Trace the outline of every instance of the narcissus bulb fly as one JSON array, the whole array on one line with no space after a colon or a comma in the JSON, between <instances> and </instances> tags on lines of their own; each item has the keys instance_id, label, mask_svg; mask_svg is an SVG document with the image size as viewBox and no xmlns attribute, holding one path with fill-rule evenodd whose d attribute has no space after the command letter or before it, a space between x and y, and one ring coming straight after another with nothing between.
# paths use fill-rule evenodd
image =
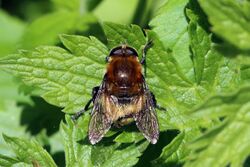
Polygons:
<instances>
[{"instance_id":1,"label":"narcissus bulb fly","mask_svg":"<svg viewBox=\"0 0 250 167\"><path fill-rule=\"evenodd\" d=\"M159 137L159 127L155 110L157 106L156 100L154 94L149 90L142 72L142 65L146 63L146 52L152 42L148 42L143 49L143 55L141 60L139 60L137 51L133 48L127 45L123 45L113 48L106 59L107 63L107 69L102 82L99 87L94 87L92 93L92 97L86 105L84 109L75 114L72 118L74 121L78 118L87 110L91 103L93 103L93 107L89 124L88 138L91 144L95 144L101 140L107 131L111 128L112 124L120 125L124 125L129 123L131 119L135 121L138 128L143 134L145 138L153 144L155 144Z\"/></svg>"}]
</instances>

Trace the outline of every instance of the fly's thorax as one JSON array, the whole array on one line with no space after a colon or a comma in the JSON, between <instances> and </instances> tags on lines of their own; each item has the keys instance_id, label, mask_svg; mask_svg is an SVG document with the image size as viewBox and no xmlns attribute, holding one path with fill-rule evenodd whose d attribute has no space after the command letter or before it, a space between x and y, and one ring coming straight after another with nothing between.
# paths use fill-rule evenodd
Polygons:
<instances>
[{"instance_id":1,"label":"fly's thorax","mask_svg":"<svg viewBox=\"0 0 250 167\"><path fill-rule=\"evenodd\" d=\"M118 94L116 95L122 94L126 95L126 93L128 93L132 91L135 93L140 91L141 87L141 85L143 82L142 69L141 65L138 60L138 57L132 56L117 56L112 58L112 60L108 63L107 72L107 77L108 89L113 93Z\"/></svg>"}]
</instances>

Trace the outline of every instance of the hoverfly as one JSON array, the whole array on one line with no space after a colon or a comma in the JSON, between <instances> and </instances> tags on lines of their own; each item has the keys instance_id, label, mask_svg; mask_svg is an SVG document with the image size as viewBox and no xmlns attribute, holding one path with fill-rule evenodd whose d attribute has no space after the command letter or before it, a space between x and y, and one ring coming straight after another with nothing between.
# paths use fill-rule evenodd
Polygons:
<instances>
[{"instance_id":1,"label":"hoverfly","mask_svg":"<svg viewBox=\"0 0 250 167\"><path fill-rule=\"evenodd\" d=\"M124 44L120 46L113 48L110 52L109 56L106 57L107 65L107 70L99 87L94 87L92 93L92 97L86 105L84 109L75 114L72 118L74 120L78 119L88 108L93 101L93 107L89 124L88 138L91 144L95 144L101 140L105 134L111 127L113 123L117 125L124 125L129 123L131 118L135 121L138 128L143 134L145 138L153 144L155 144L159 137L159 127L155 110L157 106L155 96L149 89L145 81L144 75L142 73L142 65L146 63L146 52L152 43L153 42L148 42L143 49L143 55L141 60L139 60L137 51L133 48Z\"/></svg>"}]
</instances>

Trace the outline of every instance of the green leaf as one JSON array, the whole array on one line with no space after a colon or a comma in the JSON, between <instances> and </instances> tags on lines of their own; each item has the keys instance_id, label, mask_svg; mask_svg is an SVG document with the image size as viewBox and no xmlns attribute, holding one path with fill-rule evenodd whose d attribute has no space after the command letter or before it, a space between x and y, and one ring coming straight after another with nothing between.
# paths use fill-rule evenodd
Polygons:
<instances>
[{"instance_id":1,"label":"green leaf","mask_svg":"<svg viewBox=\"0 0 250 167\"><path fill-rule=\"evenodd\" d=\"M25 49L23 48L29 49L35 47L39 45L50 44L55 44L59 41L58 34L62 33L69 32L75 24L76 20L76 13L71 13L64 11L58 11L60 12L55 12L41 17L37 19L28 26L25 32L21 41L21 46L19 47ZM59 25L65 25L63 26L57 26Z\"/></svg>"},{"instance_id":2,"label":"green leaf","mask_svg":"<svg viewBox=\"0 0 250 167\"><path fill-rule=\"evenodd\" d=\"M73 0L69 1L65 0L52 0L52 1L54 4L56 8L61 9L66 9L70 11L74 11L72 12L78 11L80 15L81 14L84 14L94 9L102 0Z\"/></svg>"},{"instance_id":3,"label":"green leaf","mask_svg":"<svg viewBox=\"0 0 250 167\"><path fill-rule=\"evenodd\" d=\"M214 119L191 115L189 111L194 107L200 104L207 98L213 94L231 91L238 87L241 83L241 72L238 60L226 58L216 50L216 44L212 42L210 33L203 27L199 21L202 15L193 8L187 9L188 24L180 9L185 12L186 1L176 1L178 2L170 1L166 8L162 8L159 17L164 16L171 9L177 9L183 24L185 20L184 28L188 41L181 43L189 48L192 52L189 51L182 55L186 60L190 61L189 68L184 67L186 62L179 59L174 50L174 45L169 48L165 46L164 36L157 32L157 26L151 31L146 31L147 38L140 27L134 25L128 26L111 23L104 23L104 28L109 44L109 48L119 45L124 42L133 47L141 54L141 50L148 39L152 39L154 44L147 52L147 74L146 81L151 91L155 94L158 104L166 108L168 112L157 111L161 131L172 129L178 129L187 136L182 140L177 138L175 143L165 147L160 162L167 163L177 163L185 159L191 149L185 148L185 143L189 142L199 135L197 128L202 127L208 128L214 123ZM79 36L62 35L61 40L66 49L58 47L39 47L33 51L22 51L14 55L12 55L0 61L0 67L21 77L26 84L37 86L44 91L43 97L50 103L64 108L64 112L71 113L76 112L82 108L90 98L92 88L99 85L104 74L105 70L104 60L108 53L108 49L99 41L93 37L88 38ZM62 133L65 140L66 160L67 166L101 166L113 162L119 165L126 165L118 157L124 157L130 165L134 165L145 148L146 142L137 142L132 132L124 133L114 139L112 135L103 139L101 143L94 146L90 145L87 139L87 123L90 116L84 115L76 125L66 116L67 125L62 123L61 128ZM172 154L167 154L170 149Z\"/></svg>"},{"instance_id":4,"label":"green leaf","mask_svg":"<svg viewBox=\"0 0 250 167\"><path fill-rule=\"evenodd\" d=\"M24 30L24 23L18 19L11 16L6 13L5 11L1 10L0 11L0 21L1 25L0 30L0 37L1 35L0 42L0 57L6 55L10 53L16 49L16 45L18 41L19 41Z\"/></svg>"},{"instance_id":5,"label":"green leaf","mask_svg":"<svg viewBox=\"0 0 250 167\"><path fill-rule=\"evenodd\" d=\"M4 105L4 109L0 109L0 118L1 124L0 129L0 133L7 133L11 135L22 136L28 136L30 135L25 132L25 126L21 126L20 124L21 112L21 108L16 105L15 102L16 101L11 101L5 100L4 102L3 100L5 107ZM11 151L3 141L2 137L0 137L0 153L3 154L7 155L11 155Z\"/></svg>"},{"instance_id":6,"label":"green leaf","mask_svg":"<svg viewBox=\"0 0 250 167\"><path fill-rule=\"evenodd\" d=\"M139 0L118 0L120 1L114 0L104 0L93 10L93 14L102 21L111 21L117 23L126 24L130 24L132 20ZM88 1L92 1L94 0L90 0Z\"/></svg>"},{"instance_id":7,"label":"green leaf","mask_svg":"<svg viewBox=\"0 0 250 167\"><path fill-rule=\"evenodd\" d=\"M155 17L151 20L150 24L153 28L154 31L158 34L160 39L164 44L165 48L173 48L174 45L178 38L180 38L183 34L183 33L187 35L187 30L186 28L188 24L185 18L185 14L183 9L184 9L188 2L187 0L179 0L175 1L171 0L167 2L158 10L158 12ZM168 24L168 27L164 26Z\"/></svg>"},{"instance_id":8,"label":"green leaf","mask_svg":"<svg viewBox=\"0 0 250 167\"><path fill-rule=\"evenodd\" d=\"M11 137L4 135L3 134L4 139L11 147L15 153L19 161L22 162L29 164L34 164L40 166L52 166L50 167L56 166L55 162L47 152L47 151L42 148L35 140L29 140L12 137Z\"/></svg>"},{"instance_id":9,"label":"green leaf","mask_svg":"<svg viewBox=\"0 0 250 167\"><path fill-rule=\"evenodd\" d=\"M99 166L103 167L107 166L119 166L123 167L128 166L132 166L138 162L138 158L145 149L149 142L140 143L136 145L135 144L127 145L121 145L117 143L114 143L104 139L101 142L94 146L90 144L87 138L87 127L89 119L89 115L85 114L82 118L80 118L76 124L69 118L71 117L66 117L66 124L62 123L61 126L61 132L64 139L66 159L66 166Z\"/></svg>"},{"instance_id":10,"label":"green leaf","mask_svg":"<svg viewBox=\"0 0 250 167\"><path fill-rule=\"evenodd\" d=\"M224 120L219 127L214 128L208 131L202 136L195 141L191 146L196 152L191 156L191 160L184 166L214 166L227 166L230 162L232 166L243 166L244 161L250 154L250 145L248 141L250 136L250 125L249 127L250 119L249 115L250 107L250 102L249 104L250 96L249 92L250 90L250 86L242 88L238 91L232 94L212 97L209 101L205 102L195 114L199 113L199 114L203 113L202 116L207 117L213 117L216 115L213 113L224 113L223 115L217 114L217 117L228 116ZM229 108L232 111L228 111Z\"/></svg>"},{"instance_id":11,"label":"green leaf","mask_svg":"<svg viewBox=\"0 0 250 167\"><path fill-rule=\"evenodd\" d=\"M83 32L88 30L89 26L89 24L94 23L96 23L96 20L94 16L90 15L80 15L76 12L71 12L62 10L56 12L45 15L37 19L28 26L24 34L20 43L20 48L25 49L30 49L40 45L49 45L56 44L60 42L59 38L59 34L68 33L72 33L78 31Z\"/></svg>"},{"instance_id":12,"label":"green leaf","mask_svg":"<svg viewBox=\"0 0 250 167\"><path fill-rule=\"evenodd\" d=\"M188 28L190 37L191 37L190 42L191 50L192 48L194 66L194 70L196 78L196 83L199 84L200 84L202 79L205 67L205 59L211 55L211 41L207 32L203 29L195 22L191 21ZM222 58L221 57L220 55L219 55L215 55L218 56L217 60ZM209 78L204 77L204 79L206 79L207 80Z\"/></svg>"},{"instance_id":13,"label":"green leaf","mask_svg":"<svg viewBox=\"0 0 250 167\"><path fill-rule=\"evenodd\" d=\"M237 87L241 82L240 75L237 74L240 72L240 64L235 60L225 57L220 53L216 50L217 44L212 43L209 35L202 27L195 22L191 21L188 28L190 37L191 37L191 41L190 45L192 52L193 56L194 68L196 79L196 84L200 85L208 91L210 91L209 93L225 91L231 90ZM201 96L205 95L209 92L202 92ZM206 90L201 90L204 91Z\"/></svg>"},{"instance_id":14,"label":"green leaf","mask_svg":"<svg viewBox=\"0 0 250 167\"><path fill-rule=\"evenodd\" d=\"M123 131L121 134L116 137L114 141L120 143L131 143L136 142L136 143L144 139L144 136L139 132L129 132Z\"/></svg>"},{"instance_id":15,"label":"green leaf","mask_svg":"<svg viewBox=\"0 0 250 167\"><path fill-rule=\"evenodd\" d=\"M250 45L249 41L250 37L250 26L249 9L247 14L244 10L245 8L246 5L250 6L248 1L244 1L244 3L239 2L241 1L229 0L222 0L218 1L208 0L201 0L199 1L202 7L208 16L209 20L212 25L212 31L225 40L229 42L237 47L241 49L250 49Z\"/></svg>"},{"instance_id":16,"label":"green leaf","mask_svg":"<svg viewBox=\"0 0 250 167\"><path fill-rule=\"evenodd\" d=\"M21 136L29 136L29 135L25 130L26 126L21 126L20 119L21 119L22 107L17 105L17 101L20 103L25 103L30 104L31 100L26 96L22 94L19 94L18 85L19 82L13 79L14 78L5 72L1 71L0 71L0 99L1 97L0 106L0 120L1 124L0 129L0 134L4 133L12 135ZM0 153L2 154L9 155L11 154L9 149L4 142L1 136L0 139Z\"/></svg>"},{"instance_id":17,"label":"green leaf","mask_svg":"<svg viewBox=\"0 0 250 167\"><path fill-rule=\"evenodd\" d=\"M118 147L116 149L109 158L102 166L105 167L115 166L128 167L133 166L137 163L139 159L138 158L141 154L141 153L138 148L140 148L141 147L136 147L136 145L131 145L125 148L120 150ZM145 144L144 142L143 144Z\"/></svg>"},{"instance_id":18,"label":"green leaf","mask_svg":"<svg viewBox=\"0 0 250 167\"><path fill-rule=\"evenodd\" d=\"M188 0L169 0L161 7L154 18L150 21L150 25L156 33L166 49L170 49L172 52L174 57L178 63L182 68L183 73L191 80L194 80L193 75L194 72L192 68L192 62L190 58L189 43L189 38L187 29L188 23L186 19L185 12L185 8L188 2Z\"/></svg>"},{"instance_id":19,"label":"green leaf","mask_svg":"<svg viewBox=\"0 0 250 167\"><path fill-rule=\"evenodd\" d=\"M165 147L163 149L161 155L157 159L153 161L154 165L159 166L166 165L166 166L170 165L171 166L181 164L184 162L185 162L185 158L190 154L191 150L191 149L187 147L189 142L191 141L199 135L200 133L198 129L190 129L192 130L187 130L182 132L176 136L172 142Z\"/></svg>"},{"instance_id":20,"label":"green leaf","mask_svg":"<svg viewBox=\"0 0 250 167\"><path fill-rule=\"evenodd\" d=\"M77 36L67 36L65 35L61 37L64 44L72 53L72 54L62 48L56 47L40 47L33 51L22 51L15 55L12 55L8 58L1 61L0 66L8 71L12 72L17 75L21 76L26 84L39 87L44 91L43 98L50 103L61 107L65 107L64 111L69 113L76 112L85 106L84 105L89 99L92 91L92 87L100 85L104 70L104 61L107 54L107 48L99 41L93 37L89 38ZM96 65L92 63L96 61Z\"/></svg>"},{"instance_id":21,"label":"green leaf","mask_svg":"<svg viewBox=\"0 0 250 167\"><path fill-rule=\"evenodd\" d=\"M241 64L241 70L240 68L241 72L241 79L246 83L250 83L250 57L243 56L239 56L239 57Z\"/></svg>"},{"instance_id":22,"label":"green leaf","mask_svg":"<svg viewBox=\"0 0 250 167\"><path fill-rule=\"evenodd\" d=\"M41 101L41 98L35 98L30 99L29 97L19 93L18 84L17 80L13 80L13 77L8 74L4 72L0 72L0 98L2 99L0 103L0 120L1 124L0 129L0 134L7 134L12 136L25 137L27 138L31 136L40 132L41 128L47 128L47 132L49 135L56 130L57 126L56 123L61 119L60 115L64 115L62 113L58 113L58 109L55 107L48 107L49 105L42 100L43 103L38 103L38 99ZM54 139L54 135L49 137L45 133L45 132L41 140L43 145L50 146L50 152L54 154L55 152L62 151L63 146L60 149L60 138ZM0 154L6 155L12 157L13 153L0 135ZM41 138L40 135L33 136L37 139ZM58 117L55 120L55 116L60 116ZM36 101L31 101L34 99ZM45 123L50 122L47 124ZM44 113L44 115L41 114Z\"/></svg>"},{"instance_id":23,"label":"green leaf","mask_svg":"<svg viewBox=\"0 0 250 167\"><path fill-rule=\"evenodd\" d=\"M64 111L70 113L75 112L81 108L87 101L90 97L92 87L100 84L104 71L104 58L108 53L106 47L96 39L92 37L90 39L78 36L67 36L63 35L61 40L67 48L73 53L71 54L63 49L56 47L40 47L32 52L23 51L2 61L1 66L7 70L21 76L27 84L38 86L45 91L44 98L49 102L58 106L65 107ZM149 50L147 59L148 63L148 69L147 82L154 93L160 105L164 106L168 109L168 113L159 112L159 119L162 131L169 128L174 129L184 129L191 126L196 126L197 122L193 122L191 117L185 114L185 111L197 104L208 94L203 87L194 85L185 77L172 54L164 50L162 43L158 39L154 32L148 32L148 34L154 41L154 46ZM113 47L128 38L128 44L139 50L145 44L146 40L141 29L135 25L131 27L110 23L104 25L108 40L112 38L110 45ZM232 79L231 75L236 75L236 73L228 73L227 79L223 86L226 87L233 84L231 83ZM214 89L223 89L216 84L212 84ZM224 77L227 71L222 70L220 74ZM200 35L200 33L192 33L192 35ZM227 67L228 61L225 66L223 61L222 65ZM200 57L205 55L200 54ZM50 62L48 63L41 63L42 62ZM208 85L211 84L209 80ZM205 33L204 35L209 35ZM210 63L208 58L208 63Z\"/></svg>"},{"instance_id":24,"label":"green leaf","mask_svg":"<svg viewBox=\"0 0 250 167\"><path fill-rule=\"evenodd\" d=\"M190 7L186 12L190 20L188 27L188 33L190 41L189 43L192 53L193 66L195 78L194 84L187 87L180 87L173 89L170 91L174 96L175 99L183 105L183 102L186 107L180 108L180 105L174 111L168 110L169 114L172 114L167 120L165 115L165 122L161 122L162 113L158 113L158 117L160 117L160 124L165 126L167 121L175 120L179 124L178 129L189 129L186 127L192 127L194 128L198 126L206 127L210 127L214 124L214 120L212 118L200 117L197 115L190 115L182 111L187 111L194 106L199 104L205 100L209 95L221 92L227 92L236 88L241 84L240 73L240 66L237 61L223 57L221 53L216 50L217 45L211 42L210 33L205 29L208 28L204 24L204 20L200 21L200 20L205 18L198 5L194 3L189 6ZM192 134L191 131L185 132L187 136L191 136L182 141L177 140L171 145L165 147L163 152L157 162L160 164L164 163L169 164L177 164L184 160L185 156L189 155L190 149L182 146L191 141L200 134L197 132ZM156 17L156 20L164 16L164 12L162 10L160 15ZM169 8L166 8L166 13L168 13ZM163 22L158 20L158 25ZM160 40L164 37L161 33ZM154 27L153 31L158 31ZM157 97L163 96L161 95L155 96ZM184 124L181 126L180 122ZM185 100L192 100L193 101L187 101Z\"/></svg>"},{"instance_id":25,"label":"green leaf","mask_svg":"<svg viewBox=\"0 0 250 167\"><path fill-rule=\"evenodd\" d=\"M18 86L19 82L16 80L9 74L3 71L0 71L0 98L2 99L0 103L0 111L2 111L7 110L10 103L14 103L16 101L23 102L27 102L27 103L31 102L28 97L24 95L19 93L19 89Z\"/></svg>"},{"instance_id":26,"label":"green leaf","mask_svg":"<svg viewBox=\"0 0 250 167\"><path fill-rule=\"evenodd\" d=\"M0 166L10 167L11 166L14 164L18 163L19 161L16 159L11 158L3 155L0 155Z\"/></svg>"},{"instance_id":27,"label":"green leaf","mask_svg":"<svg viewBox=\"0 0 250 167\"><path fill-rule=\"evenodd\" d=\"M64 140L64 146L66 161L66 166L89 166L89 167L93 166L92 162L91 161L91 149L92 149L90 145L82 144L81 143L80 139L85 140L83 139L87 137L87 130L89 117L90 116L86 115L82 117L83 119L80 118L77 123L77 125L74 125L74 121L73 123L71 119L70 121L70 117L66 117L66 123L68 124L61 123L61 126L60 131Z\"/></svg>"},{"instance_id":28,"label":"green leaf","mask_svg":"<svg viewBox=\"0 0 250 167\"><path fill-rule=\"evenodd\" d=\"M196 118L203 117L210 119L225 117L226 116L235 114L235 111L239 110L241 106L248 102L250 98L248 92L250 91L249 87L245 86L240 89L238 89L235 91L231 93L222 93L212 96L206 100L201 104L197 106L191 111L190 112L191 116Z\"/></svg>"},{"instance_id":29,"label":"green leaf","mask_svg":"<svg viewBox=\"0 0 250 167\"><path fill-rule=\"evenodd\" d=\"M125 25L117 24L109 22L107 22L103 24L104 30L108 41L108 45L110 49L122 44L125 43L132 46L139 51L141 48L142 50L142 46L146 44L146 40L144 35L143 32L139 26L134 25L128 26L130 25ZM138 53L141 54L141 53L142 52Z\"/></svg>"},{"instance_id":30,"label":"green leaf","mask_svg":"<svg viewBox=\"0 0 250 167\"><path fill-rule=\"evenodd\" d=\"M32 164L28 164L20 162L21 163L17 163L11 166L14 167L35 167L33 166L37 164L34 164L30 165Z\"/></svg>"}]
</instances>

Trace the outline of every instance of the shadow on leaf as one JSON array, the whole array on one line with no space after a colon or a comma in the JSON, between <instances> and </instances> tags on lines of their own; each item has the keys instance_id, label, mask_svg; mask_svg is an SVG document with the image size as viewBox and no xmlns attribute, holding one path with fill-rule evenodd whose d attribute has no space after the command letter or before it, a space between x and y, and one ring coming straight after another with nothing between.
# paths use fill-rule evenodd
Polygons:
<instances>
[{"instance_id":1,"label":"shadow on leaf","mask_svg":"<svg viewBox=\"0 0 250 167\"><path fill-rule=\"evenodd\" d=\"M49 104L45 101L42 98L33 96L34 97L31 97L34 104L32 105L25 103L18 103L18 106L21 106L23 109L21 115L21 119L20 121L21 125L26 125L27 127L27 131L34 135L38 134L40 132L44 129L46 129L47 135L49 135L49 136L53 134L59 130L59 125L62 119L64 119L64 114L61 110L61 109L55 106Z\"/></svg>"},{"instance_id":2,"label":"shadow on leaf","mask_svg":"<svg viewBox=\"0 0 250 167\"><path fill-rule=\"evenodd\" d=\"M152 161L160 156L162 149L167 145L177 136L178 132L177 130L174 130L172 131L161 132L160 134L160 137L157 143L158 144L152 145L154 144L150 144L142 156L139 160L139 162L134 166L139 167L145 166L149 167L152 167L151 161ZM172 166L175 166L175 164L172 164Z\"/></svg>"},{"instance_id":3,"label":"shadow on leaf","mask_svg":"<svg viewBox=\"0 0 250 167\"><path fill-rule=\"evenodd\" d=\"M61 152L57 152L52 155L52 157L56 163L59 167L61 166L65 166L65 156L64 152L60 151Z\"/></svg>"}]
</instances>

